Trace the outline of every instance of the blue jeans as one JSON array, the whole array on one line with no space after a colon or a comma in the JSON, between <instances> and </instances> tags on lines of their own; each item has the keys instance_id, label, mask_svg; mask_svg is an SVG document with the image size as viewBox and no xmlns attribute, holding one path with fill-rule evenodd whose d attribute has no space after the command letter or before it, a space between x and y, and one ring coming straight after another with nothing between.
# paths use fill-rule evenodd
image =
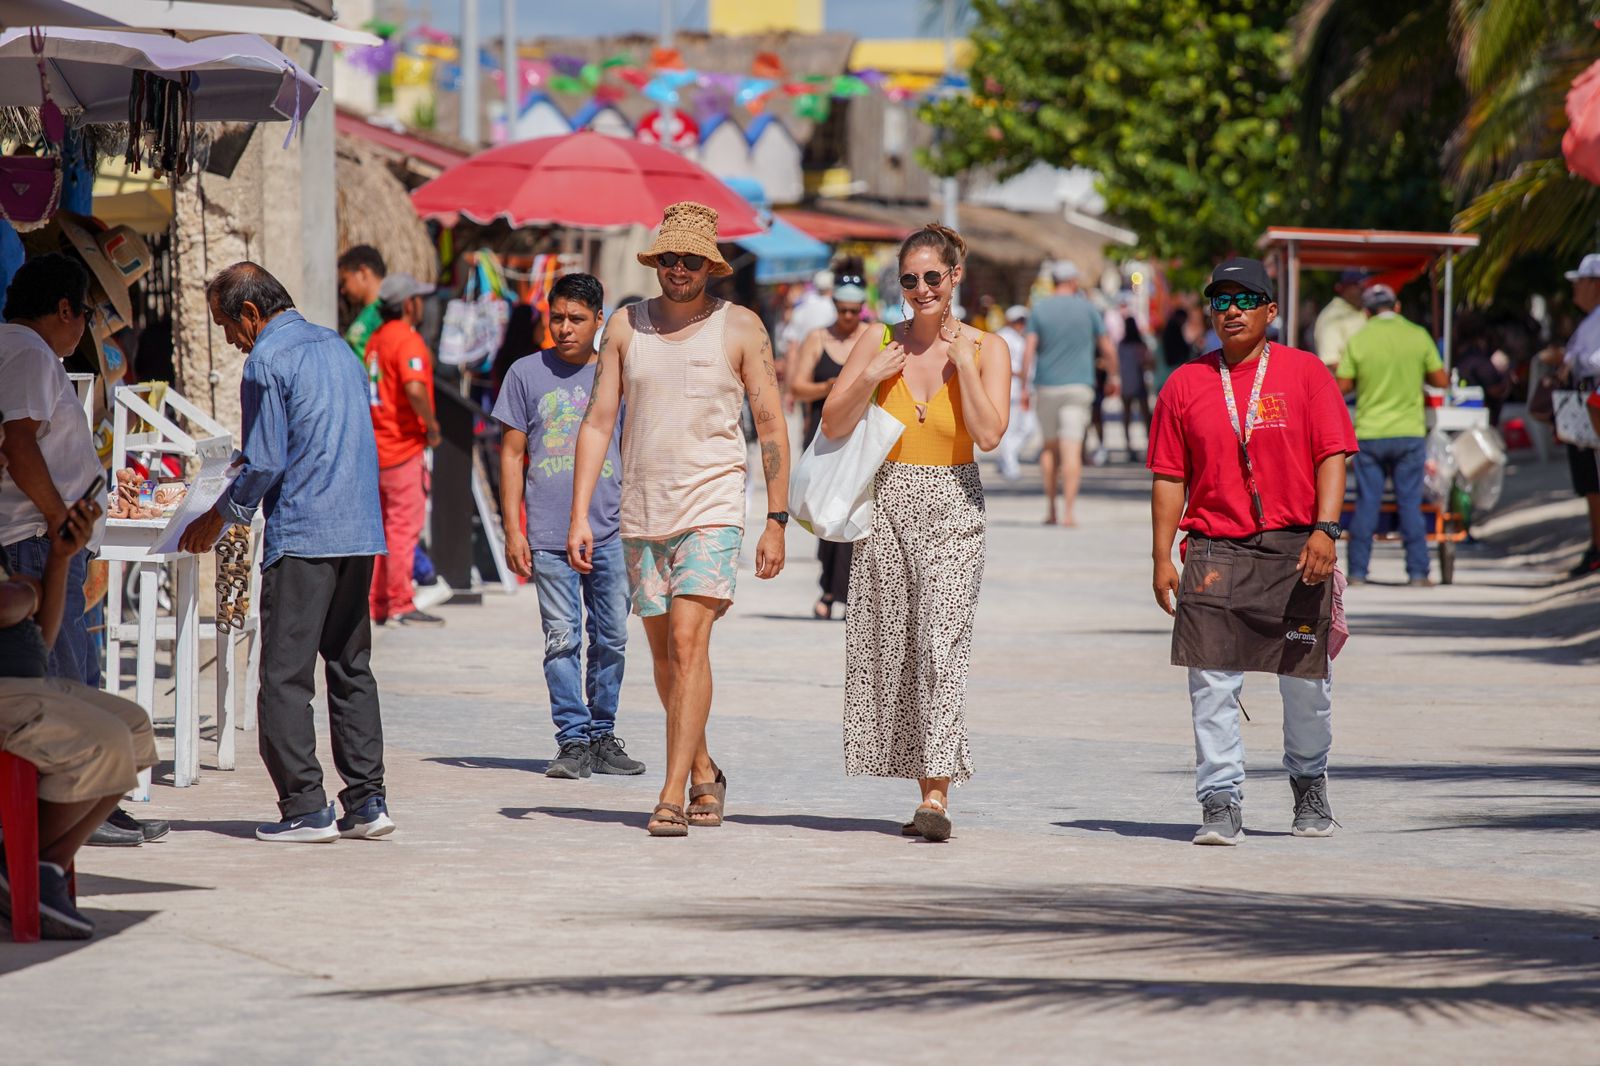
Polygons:
<instances>
[{"instance_id":1,"label":"blue jeans","mask_svg":"<svg viewBox=\"0 0 1600 1066\"><path fill-rule=\"evenodd\" d=\"M79 682L94 688L99 688L101 676L98 648L91 640L85 615L86 606L84 590L89 552L85 549L76 554L70 562L67 576L63 617L58 636L51 650L47 669L50 676ZM46 533L0 548L6 569L14 574L42 578L50 552L50 540Z\"/></svg>"},{"instance_id":2,"label":"blue jeans","mask_svg":"<svg viewBox=\"0 0 1600 1066\"><path fill-rule=\"evenodd\" d=\"M1368 574L1373 538L1377 530L1385 483L1392 479L1395 490L1398 523L1404 546L1408 579L1426 579L1429 574L1427 535L1421 507L1426 453L1425 439L1420 437L1361 439L1354 463L1358 497L1350 531L1348 558L1350 579L1365 579Z\"/></svg>"},{"instance_id":3,"label":"blue jeans","mask_svg":"<svg viewBox=\"0 0 1600 1066\"><path fill-rule=\"evenodd\" d=\"M1196 798L1203 804L1212 794L1227 793L1242 802L1245 773L1245 756L1239 720L1244 673L1190 668L1188 674L1193 717L1196 755ZM1278 684L1283 704L1284 768L1297 777L1318 777L1325 772L1332 741L1331 712L1331 678L1312 679L1278 676Z\"/></svg>"},{"instance_id":4,"label":"blue jeans","mask_svg":"<svg viewBox=\"0 0 1600 1066\"><path fill-rule=\"evenodd\" d=\"M594 570L582 576L569 565L566 553L540 550L532 552L535 582L544 637L544 670L558 745L595 740L613 733L625 662L629 591L620 537L594 547ZM588 635L587 669L579 660L583 633Z\"/></svg>"}]
</instances>

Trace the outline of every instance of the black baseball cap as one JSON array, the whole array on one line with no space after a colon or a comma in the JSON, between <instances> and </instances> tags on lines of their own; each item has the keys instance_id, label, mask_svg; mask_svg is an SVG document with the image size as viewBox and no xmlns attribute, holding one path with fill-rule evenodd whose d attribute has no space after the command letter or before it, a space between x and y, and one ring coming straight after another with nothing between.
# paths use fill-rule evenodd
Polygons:
<instances>
[{"instance_id":1,"label":"black baseball cap","mask_svg":"<svg viewBox=\"0 0 1600 1066\"><path fill-rule=\"evenodd\" d=\"M1265 296L1272 301L1276 299L1274 287L1263 262L1255 259L1236 257L1225 260L1215 268L1204 291L1205 297L1213 296L1221 283L1232 282L1239 284L1247 291L1255 292Z\"/></svg>"}]
</instances>

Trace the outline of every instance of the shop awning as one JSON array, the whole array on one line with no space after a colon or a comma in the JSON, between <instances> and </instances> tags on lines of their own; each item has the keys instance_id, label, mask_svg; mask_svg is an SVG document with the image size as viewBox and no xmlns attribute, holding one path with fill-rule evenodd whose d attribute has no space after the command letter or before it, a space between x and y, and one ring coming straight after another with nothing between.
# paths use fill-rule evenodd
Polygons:
<instances>
[{"instance_id":1,"label":"shop awning","mask_svg":"<svg viewBox=\"0 0 1600 1066\"><path fill-rule=\"evenodd\" d=\"M831 255L830 246L813 238L782 219L774 219L770 229L765 233L738 240L737 244L756 258L755 276L758 284L772 284L807 279L828 266Z\"/></svg>"},{"instance_id":2,"label":"shop awning","mask_svg":"<svg viewBox=\"0 0 1600 1066\"><path fill-rule=\"evenodd\" d=\"M356 138L412 163L419 163L434 172L426 176L432 177L469 158L471 153L410 133L392 129L367 120L353 112L341 108L336 112L335 127L337 133Z\"/></svg>"},{"instance_id":3,"label":"shop awning","mask_svg":"<svg viewBox=\"0 0 1600 1066\"><path fill-rule=\"evenodd\" d=\"M903 226L821 212L795 209L780 209L775 213L778 218L814 238L830 244L847 241L898 243L910 233L912 227Z\"/></svg>"}]
</instances>

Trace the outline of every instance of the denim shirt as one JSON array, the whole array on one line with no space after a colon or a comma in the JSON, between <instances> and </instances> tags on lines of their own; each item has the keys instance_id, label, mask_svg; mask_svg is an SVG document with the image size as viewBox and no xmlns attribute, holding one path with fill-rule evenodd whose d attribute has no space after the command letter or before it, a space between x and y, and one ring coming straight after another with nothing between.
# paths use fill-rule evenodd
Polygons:
<instances>
[{"instance_id":1,"label":"denim shirt","mask_svg":"<svg viewBox=\"0 0 1600 1066\"><path fill-rule=\"evenodd\" d=\"M259 505L266 515L262 567L267 568L284 555L311 558L384 554L385 542L379 498L377 453L369 409L367 376L360 362L351 359L349 346L335 331L307 322L297 311L280 312L262 329L244 365L241 392L244 468L221 502L220 511L234 522L248 525Z\"/></svg>"}]
</instances>

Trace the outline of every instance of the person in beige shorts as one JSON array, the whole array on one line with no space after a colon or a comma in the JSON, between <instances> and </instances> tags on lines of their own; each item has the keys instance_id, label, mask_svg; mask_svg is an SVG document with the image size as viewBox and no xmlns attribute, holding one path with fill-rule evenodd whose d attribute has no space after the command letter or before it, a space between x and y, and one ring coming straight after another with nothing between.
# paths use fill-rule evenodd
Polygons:
<instances>
[{"instance_id":1,"label":"person in beige shorts","mask_svg":"<svg viewBox=\"0 0 1600 1066\"><path fill-rule=\"evenodd\" d=\"M149 718L139 705L71 680L45 677L49 650L61 626L71 560L87 541L101 508L93 501L80 501L69 510L65 525L49 530L52 545L42 580L13 576L0 569L0 748L38 768L38 827L41 934L48 939L83 939L93 935L94 925L77 910L68 891L68 873L79 849L137 782L138 772L155 764L156 754ZM10 918L9 870L0 851L0 914Z\"/></svg>"}]
</instances>

